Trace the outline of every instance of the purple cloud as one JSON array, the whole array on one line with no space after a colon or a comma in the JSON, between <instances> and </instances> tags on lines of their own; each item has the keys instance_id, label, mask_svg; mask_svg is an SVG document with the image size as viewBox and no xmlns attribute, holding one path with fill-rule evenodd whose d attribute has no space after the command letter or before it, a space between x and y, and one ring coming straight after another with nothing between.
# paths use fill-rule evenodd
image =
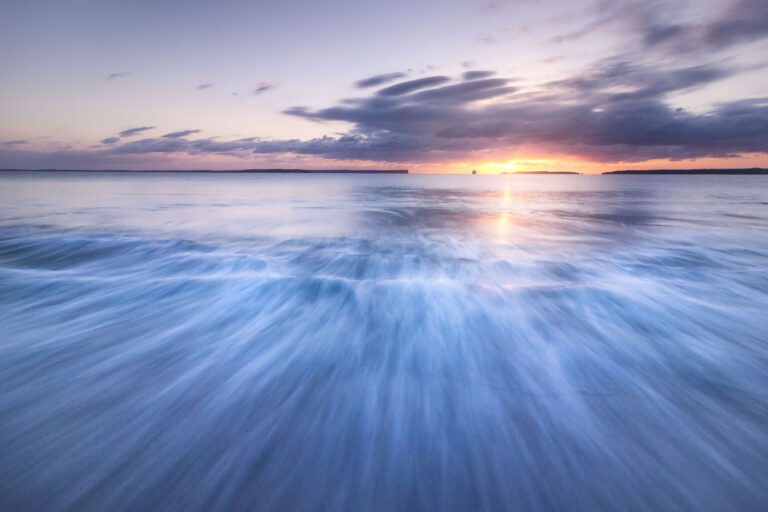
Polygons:
<instances>
[{"instance_id":1,"label":"purple cloud","mask_svg":"<svg viewBox=\"0 0 768 512\"><path fill-rule=\"evenodd\" d=\"M432 76L403 82L385 88L378 91L377 95L387 97L404 95L420 89L436 86L450 81L449 77L445 76Z\"/></svg>"},{"instance_id":2,"label":"purple cloud","mask_svg":"<svg viewBox=\"0 0 768 512\"><path fill-rule=\"evenodd\" d=\"M563 36L558 36L557 40L562 41L586 37L607 25L621 26L638 36L642 46L646 49L658 50L671 54L686 54L710 52L719 52L739 44L747 43L768 37L768 2L764 0L730 0L726 8L713 17L696 23L672 22L668 20L678 18L677 11L681 4L650 0L643 2L597 2L594 7L597 17L581 29Z\"/></svg>"},{"instance_id":3,"label":"purple cloud","mask_svg":"<svg viewBox=\"0 0 768 512\"><path fill-rule=\"evenodd\" d=\"M189 129L185 130L167 133L161 136L164 138L169 138L173 139L182 138L202 131L198 129Z\"/></svg>"},{"instance_id":4,"label":"purple cloud","mask_svg":"<svg viewBox=\"0 0 768 512\"><path fill-rule=\"evenodd\" d=\"M275 85L269 82L263 81L265 82L260 82L254 90L253 93L255 95L259 95L276 87Z\"/></svg>"},{"instance_id":5,"label":"purple cloud","mask_svg":"<svg viewBox=\"0 0 768 512\"><path fill-rule=\"evenodd\" d=\"M463 73L463 79L467 81L487 78L493 76L495 73L495 71L487 70L477 70L473 71L468 71Z\"/></svg>"},{"instance_id":6,"label":"purple cloud","mask_svg":"<svg viewBox=\"0 0 768 512\"><path fill-rule=\"evenodd\" d=\"M566 79L545 83L533 90L520 90L509 85L510 78L488 78L490 71L461 76L465 80L451 84L449 77L435 76L398 83L360 98L343 100L337 105L316 110L305 107L292 107L284 113L314 121L338 121L352 124L350 133L309 139L269 140L249 138L228 141L209 138L191 140L184 138L200 130L184 130L113 146L104 152L113 155L186 153L190 155L212 153L235 155L288 153L329 158L398 162L430 162L505 151L521 146L542 148L545 152L575 155L594 161L639 161L658 158L728 157L744 153L768 153L768 98L747 99L720 104L706 114L695 114L669 105L670 95L709 84L741 72L741 68L718 65L681 66L664 69L627 60L609 59ZM132 135L151 127L141 127L120 132Z\"/></svg>"},{"instance_id":7,"label":"purple cloud","mask_svg":"<svg viewBox=\"0 0 768 512\"><path fill-rule=\"evenodd\" d=\"M354 83L357 88L365 88L378 86L398 79L406 76L406 74L401 72L397 72L393 73L389 73L376 75L363 79L359 80Z\"/></svg>"},{"instance_id":8,"label":"purple cloud","mask_svg":"<svg viewBox=\"0 0 768 512\"><path fill-rule=\"evenodd\" d=\"M128 71L125 71L121 72L116 72L108 74L105 78L105 80L109 81L121 78L126 76L131 73Z\"/></svg>"},{"instance_id":9,"label":"purple cloud","mask_svg":"<svg viewBox=\"0 0 768 512\"><path fill-rule=\"evenodd\" d=\"M142 132L150 130L156 128L153 126L142 126L144 127L139 127L127 129L119 132L119 137L128 137L136 135Z\"/></svg>"},{"instance_id":10,"label":"purple cloud","mask_svg":"<svg viewBox=\"0 0 768 512\"><path fill-rule=\"evenodd\" d=\"M510 87L504 78L485 79L435 87L424 87L414 94L383 97L376 95L315 111L305 108L288 109L284 113L318 121L344 121L354 125L351 134L335 137L324 137L307 141L262 141L256 145L255 152L286 152L317 155L340 159L364 159L388 161L425 161L464 157L476 152L502 151L522 145L543 147L550 151L574 154L597 161L638 161L653 158L691 158L709 156L726 156L754 152L768 152L768 98L742 100L721 104L706 114L694 114L667 104L669 94L699 87L736 74L740 69L707 65L660 69L623 61L608 61L566 80L544 84L538 91L521 93ZM490 98L496 99L492 104L477 103Z\"/></svg>"}]
</instances>

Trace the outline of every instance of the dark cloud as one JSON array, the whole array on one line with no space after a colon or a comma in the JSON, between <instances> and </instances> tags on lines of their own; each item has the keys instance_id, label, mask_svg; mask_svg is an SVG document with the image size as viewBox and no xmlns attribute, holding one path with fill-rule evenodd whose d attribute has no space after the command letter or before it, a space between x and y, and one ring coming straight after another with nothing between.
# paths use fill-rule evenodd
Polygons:
<instances>
[{"instance_id":1,"label":"dark cloud","mask_svg":"<svg viewBox=\"0 0 768 512\"><path fill-rule=\"evenodd\" d=\"M394 73L389 73L376 75L363 79L359 80L355 82L355 86L359 88L375 87L398 79L406 76L406 73L396 72Z\"/></svg>"},{"instance_id":2,"label":"dark cloud","mask_svg":"<svg viewBox=\"0 0 768 512\"><path fill-rule=\"evenodd\" d=\"M181 139L148 138L117 145L107 151L112 154L130 154L153 153L166 153L185 152L188 145L188 141Z\"/></svg>"},{"instance_id":3,"label":"dark cloud","mask_svg":"<svg viewBox=\"0 0 768 512\"><path fill-rule=\"evenodd\" d=\"M204 90L213 87L214 84L208 83L203 83L205 84L201 84L196 87L197 90Z\"/></svg>"},{"instance_id":4,"label":"dark cloud","mask_svg":"<svg viewBox=\"0 0 768 512\"><path fill-rule=\"evenodd\" d=\"M680 91L708 84L733 75L740 70L733 68L725 68L713 65L703 65L679 68L661 72L650 70L646 67L625 61L608 61L595 68L570 79L552 82L546 85L556 88L566 88L594 97L599 94L601 100L621 101L625 100L657 97L671 92ZM626 92L613 93L609 91L624 88Z\"/></svg>"},{"instance_id":5,"label":"dark cloud","mask_svg":"<svg viewBox=\"0 0 768 512\"><path fill-rule=\"evenodd\" d=\"M644 27L643 42L645 46L656 46L678 39L684 35L688 29L685 25L679 24L660 24L650 23Z\"/></svg>"},{"instance_id":6,"label":"dark cloud","mask_svg":"<svg viewBox=\"0 0 768 512\"><path fill-rule=\"evenodd\" d=\"M515 87L507 87L508 80L499 78L500 79L488 79L472 81L425 90L414 95L415 101L450 103L456 105L505 95L515 91Z\"/></svg>"},{"instance_id":7,"label":"dark cloud","mask_svg":"<svg viewBox=\"0 0 768 512\"><path fill-rule=\"evenodd\" d=\"M501 77L428 88L423 86L414 94L383 97L376 95L315 111L305 108L288 109L285 113L319 121L344 121L354 125L350 134L334 137L324 137L310 140L258 141L254 149L257 153L286 152L315 155L338 159L356 159L390 161L431 161L454 158L468 158L469 154L508 150L523 145L600 161L639 161L655 158L677 159L710 156L729 156L752 152L768 152L768 99L750 99L721 104L706 114L694 114L667 104L671 93L702 86L732 75L739 70L709 65L656 69L625 61L607 62L569 79L545 84L539 90L517 93ZM494 103L484 104L478 101L495 97Z\"/></svg>"},{"instance_id":8,"label":"dark cloud","mask_svg":"<svg viewBox=\"0 0 768 512\"><path fill-rule=\"evenodd\" d=\"M550 152L577 155L593 161L641 161L657 158L683 159L709 156L723 157L752 152L768 153L768 97L755 105L748 102L727 103L706 115L696 115L671 108L660 102L649 100L616 103L602 109L594 109L587 106L541 103L522 104L478 112L452 112L453 119L445 123L426 123L433 131L412 134L406 129L398 133L387 130L379 130L333 138L329 137L307 141L270 141L258 143L255 152L287 152L318 155L338 159L365 159L387 161L430 161L454 158L467 158L470 154L492 150L508 150L520 145L543 148Z\"/></svg>"},{"instance_id":9,"label":"dark cloud","mask_svg":"<svg viewBox=\"0 0 768 512\"><path fill-rule=\"evenodd\" d=\"M729 7L716 18L706 23L694 25L672 24L653 18L643 26L645 43L649 46L660 46L672 51L680 52L703 51L709 52L722 50L738 44L747 43L763 38L768 37L768 0L735 0L730 3Z\"/></svg>"},{"instance_id":10,"label":"dark cloud","mask_svg":"<svg viewBox=\"0 0 768 512\"><path fill-rule=\"evenodd\" d=\"M159 153L163 154L174 153L200 154L205 153L236 153L246 151L252 151L256 146L258 138L245 138L232 141L218 141L211 138L190 140L179 137L175 138L164 138L148 138L130 142L110 148L107 153L121 155Z\"/></svg>"},{"instance_id":11,"label":"dark cloud","mask_svg":"<svg viewBox=\"0 0 768 512\"><path fill-rule=\"evenodd\" d=\"M739 0L733 2L722 18L706 26L703 31L703 39L712 46L720 47L733 45L738 43L749 42L768 36L768 0Z\"/></svg>"},{"instance_id":12,"label":"dark cloud","mask_svg":"<svg viewBox=\"0 0 768 512\"><path fill-rule=\"evenodd\" d=\"M3 144L7 146L12 146L25 144L28 142L25 140L8 140L10 141L5 141Z\"/></svg>"},{"instance_id":13,"label":"dark cloud","mask_svg":"<svg viewBox=\"0 0 768 512\"><path fill-rule=\"evenodd\" d=\"M180 131L172 132L162 135L163 138L169 138L173 139L182 138L202 131L198 129L189 129Z\"/></svg>"},{"instance_id":14,"label":"dark cloud","mask_svg":"<svg viewBox=\"0 0 768 512\"><path fill-rule=\"evenodd\" d=\"M108 74L105 78L105 80L111 81L112 80L118 79L126 76L131 72L127 71L124 71L122 72L116 72Z\"/></svg>"},{"instance_id":15,"label":"dark cloud","mask_svg":"<svg viewBox=\"0 0 768 512\"><path fill-rule=\"evenodd\" d=\"M450 79L446 76L432 76L423 78L407 81L396 84L380 90L376 93L380 96L398 96L410 93L417 90L435 86L448 82Z\"/></svg>"},{"instance_id":16,"label":"dark cloud","mask_svg":"<svg viewBox=\"0 0 768 512\"><path fill-rule=\"evenodd\" d=\"M604 26L612 24L630 28L639 35L642 46L646 49L661 50L671 54L689 54L718 52L736 45L751 42L768 36L768 0L730 0L726 8L713 17L696 23L669 22L679 19L682 3L666 2L655 0L648 0L641 2L632 1L598 2L596 5L600 14L588 24L576 32L559 37L561 41L588 36Z\"/></svg>"},{"instance_id":17,"label":"dark cloud","mask_svg":"<svg viewBox=\"0 0 768 512\"><path fill-rule=\"evenodd\" d=\"M247 138L231 141L217 141L210 138L190 141L189 153L236 153L245 150L250 150L254 148L256 144L253 138Z\"/></svg>"},{"instance_id":18,"label":"dark cloud","mask_svg":"<svg viewBox=\"0 0 768 512\"><path fill-rule=\"evenodd\" d=\"M111 145L109 144L114 144L120 141L120 137L110 137L103 139L99 142L102 144L106 144Z\"/></svg>"},{"instance_id":19,"label":"dark cloud","mask_svg":"<svg viewBox=\"0 0 768 512\"><path fill-rule=\"evenodd\" d=\"M4 168L27 169L97 170L114 169L177 169L185 167L176 160L162 161L155 156L148 154L114 154L102 148L89 150L59 149L52 151L27 151L16 149L5 149L0 146L0 167ZM192 160L186 168L199 168L199 164Z\"/></svg>"},{"instance_id":20,"label":"dark cloud","mask_svg":"<svg viewBox=\"0 0 768 512\"><path fill-rule=\"evenodd\" d=\"M475 70L471 71L463 72L463 79L468 81L471 80L475 80L480 79L487 78L494 75L496 71L484 70Z\"/></svg>"},{"instance_id":21,"label":"dark cloud","mask_svg":"<svg viewBox=\"0 0 768 512\"><path fill-rule=\"evenodd\" d=\"M139 127L127 129L119 132L119 137L128 137L136 135L142 132L150 130L156 128L153 126L142 126L144 127Z\"/></svg>"},{"instance_id":22,"label":"dark cloud","mask_svg":"<svg viewBox=\"0 0 768 512\"><path fill-rule=\"evenodd\" d=\"M439 140L424 136L407 136L389 133L377 133L369 135L348 134L336 137L325 136L305 141L293 140L264 141L257 143L253 151L257 154L291 153L337 159L368 160L388 162L421 161L430 161L437 157L466 156L466 152L475 148L471 145L446 139Z\"/></svg>"},{"instance_id":23,"label":"dark cloud","mask_svg":"<svg viewBox=\"0 0 768 512\"><path fill-rule=\"evenodd\" d=\"M275 85L269 82L260 82L254 90L253 93L255 95L259 95L274 88L276 86Z\"/></svg>"}]
</instances>

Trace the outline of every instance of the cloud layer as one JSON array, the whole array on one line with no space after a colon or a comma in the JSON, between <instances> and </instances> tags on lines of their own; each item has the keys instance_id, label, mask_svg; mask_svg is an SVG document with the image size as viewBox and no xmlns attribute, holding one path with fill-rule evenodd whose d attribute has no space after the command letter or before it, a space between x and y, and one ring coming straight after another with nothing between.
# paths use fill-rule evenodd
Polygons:
<instances>
[{"instance_id":1,"label":"cloud layer","mask_svg":"<svg viewBox=\"0 0 768 512\"><path fill-rule=\"evenodd\" d=\"M302 107L287 109L285 114L314 121L348 123L353 127L347 134L306 139L272 140L252 137L225 141L215 137L190 139L199 129L188 129L119 144L117 136L103 139L102 155L190 154L257 155L299 154L337 160L358 160L388 162L435 162L475 158L512 151L520 147L573 156L596 162L628 162L655 159L683 159L703 157L730 157L745 153L768 153L768 98L750 98L722 103L705 113L692 113L669 104L670 95L704 86L741 72L737 66L704 65L658 69L632 62L610 59L574 76L519 90L506 77L486 78L491 73L465 74L453 82L448 76L434 76L401 82L372 92L366 97L343 100L339 105L315 110ZM120 131L120 137L131 137L154 127L144 126Z\"/></svg>"},{"instance_id":2,"label":"cloud layer","mask_svg":"<svg viewBox=\"0 0 768 512\"><path fill-rule=\"evenodd\" d=\"M356 97L339 99L313 108L296 106L282 110L288 117L327 124L329 135L306 139L289 139L200 137L201 129L168 130L178 127L166 126L164 135L151 136L154 126L136 126L107 136L87 154L102 158L118 155L221 154L246 158L255 155L306 155L337 160L358 160L401 163L463 161L499 158L523 150L543 155L555 154L599 162L622 162L709 157L732 157L749 153L768 153L768 98L764 93L747 98L721 88L724 101L701 105L694 111L683 109L683 95L708 87L717 92L719 83L766 67L754 59L737 58L742 47L768 37L768 0L723 0L724 8L713 15L687 18L673 14L682 4L657 0L599 0L589 6L590 19L576 30L556 37L559 42L587 39L604 28L621 33L626 42L623 52L594 62L557 79L536 83L510 78L506 72L483 63L467 63L453 75L442 62L439 75L421 64L404 72L383 72L354 81ZM260 95L277 87L273 82L262 81L251 90L241 90L239 95ZM22 140L2 142L5 150L22 151ZM127 76L128 71L109 73L107 81ZM206 90L213 85L205 82L195 89ZM209 134L213 127L200 124ZM512 61L506 69L518 69Z\"/></svg>"},{"instance_id":3,"label":"cloud layer","mask_svg":"<svg viewBox=\"0 0 768 512\"><path fill-rule=\"evenodd\" d=\"M427 88L413 86L413 81L397 84L366 98L345 101L343 105L317 110L298 108L286 110L287 114L318 121L343 121L354 125L350 135L302 141L271 141L258 144L256 151L303 153L338 158L370 159L388 161L427 161L453 158L470 153L514 148L520 146L535 147L597 161L638 161L656 158L680 159L709 156L720 157L750 152L768 152L768 98L751 98L720 104L707 113L693 113L671 106L667 100L671 94L694 89L733 75L740 70L723 66L705 65L665 69L655 69L624 61L607 61L570 78L545 84L534 90L519 91L503 78L489 78Z\"/></svg>"},{"instance_id":4,"label":"cloud layer","mask_svg":"<svg viewBox=\"0 0 768 512\"><path fill-rule=\"evenodd\" d=\"M526 147L603 162L636 161L663 158L729 157L743 153L768 152L768 98L750 98L719 104L708 113L693 113L667 104L669 95L709 84L737 73L739 68L711 65L664 69L654 69L625 61L605 61L578 75L544 84L533 90L519 90L504 78L483 78L472 80L470 76L453 83L444 75L402 82L374 92L367 97L345 100L340 105L317 110L298 107L287 110L286 114L316 121L336 121L350 123L353 129L347 134L303 140L267 140L252 137L229 141L207 138L192 140L185 138L200 132L193 129L167 133L163 136L119 144L112 137L101 142L112 145L103 152L110 154L182 153L261 154L300 154L340 160L361 160L391 162L419 162L442 161ZM140 127L121 132L121 136L133 135L151 127Z\"/></svg>"}]
</instances>

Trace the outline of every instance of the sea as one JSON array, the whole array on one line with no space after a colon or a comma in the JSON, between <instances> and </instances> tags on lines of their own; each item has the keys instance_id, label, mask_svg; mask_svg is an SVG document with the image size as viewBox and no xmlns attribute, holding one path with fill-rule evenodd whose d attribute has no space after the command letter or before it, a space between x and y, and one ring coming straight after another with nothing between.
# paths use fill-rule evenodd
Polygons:
<instances>
[{"instance_id":1,"label":"sea","mask_svg":"<svg viewBox=\"0 0 768 512\"><path fill-rule=\"evenodd\" d=\"M0 509L4 511L360 511L768 511L768 176L496 175L329 175L53 172L0 172Z\"/></svg>"}]
</instances>

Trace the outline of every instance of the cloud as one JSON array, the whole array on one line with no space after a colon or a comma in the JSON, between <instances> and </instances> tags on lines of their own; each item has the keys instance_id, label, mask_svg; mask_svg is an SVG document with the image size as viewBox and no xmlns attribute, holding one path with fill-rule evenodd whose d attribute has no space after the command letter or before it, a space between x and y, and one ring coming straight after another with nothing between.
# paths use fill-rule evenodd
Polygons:
<instances>
[{"instance_id":1,"label":"cloud","mask_svg":"<svg viewBox=\"0 0 768 512\"><path fill-rule=\"evenodd\" d=\"M625 61L606 61L595 68L570 79L550 82L549 87L570 89L578 93L590 95L600 94L606 97L602 99L616 101L658 97L673 92L699 87L736 74L739 70L735 68L725 68L714 65L702 65L685 67L662 71L653 71L644 66ZM607 91L623 89L623 92L613 93Z\"/></svg>"},{"instance_id":2,"label":"cloud","mask_svg":"<svg viewBox=\"0 0 768 512\"><path fill-rule=\"evenodd\" d=\"M726 157L744 153L768 153L768 107L736 102L724 105L706 115L698 116L671 108L653 100L622 103L599 111L584 106L550 105L542 104L514 105L492 112L454 112L451 120L444 124L426 123L433 128L427 133L394 132L387 130L378 130L367 133L300 141L268 141L259 143L254 152L288 152L317 155L338 159L359 159L401 162L406 161L423 162L472 157L474 153L509 151L518 146L537 147L551 153L575 155L594 161L640 161L659 158L682 159L702 157Z\"/></svg>"},{"instance_id":3,"label":"cloud","mask_svg":"<svg viewBox=\"0 0 768 512\"><path fill-rule=\"evenodd\" d=\"M596 17L579 30L557 38L560 42L585 37L594 34L596 30L612 25L637 35L643 49L661 51L671 55L702 54L722 51L736 45L748 43L768 37L768 0L729 0L725 8L708 19L691 22L682 21L681 8L684 3L666 2L655 0L639 1L598 2L594 5Z\"/></svg>"},{"instance_id":4,"label":"cloud","mask_svg":"<svg viewBox=\"0 0 768 512\"><path fill-rule=\"evenodd\" d=\"M142 126L144 127L139 127L127 129L119 132L119 137L128 137L136 135L142 132L150 130L156 128L153 126Z\"/></svg>"},{"instance_id":5,"label":"cloud","mask_svg":"<svg viewBox=\"0 0 768 512\"><path fill-rule=\"evenodd\" d=\"M347 99L327 108L291 107L284 114L322 122L340 121L353 125L349 133L310 139L267 140L253 137L231 140L213 138L187 139L199 130L186 130L111 146L101 152L105 155L187 154L192 155L215 154L242 156L287 154L313 156L337 160L360 160L386 162L436 162L454 159L489 158L522 148L533 148L549 154L565 154L601 162L640 161L658 158L679 159L705 157L727 157L745 153L768 153L768 98L743 99L716 105L708 113L696 114L669 105L671 94L700 87L739 73L742 69L715 64L663 68L617 58L606 59L571 77L524 90L510 86L510 78L491 77L491 71L470 75L473 79L450 83L449 77L435 76L398 83L360 98ZM148 128L125 130L132 135Z\"/></svg>"},{"instance_id":6,"label":"cloud","mask_svg":"<svg viewBox=\"0 0 768 512\"><path fill-rule=\"evenodd\" d=\"M188 147L188 141L181 139L148 138L122 144L109 149L108 152L112 154L131 154L154 153L167 153L186 152Z\"/></svg>"},{"instance_id":7,"label":"cloud","mask_svg":"<svg viewBox=\"0 0 768 512\"><path fill-rule=\"evenodd\" d=\"M363 79L359 80L354 83L357 88L365 88L378 86L398 79L406 76L406 73L397 72L392 73L380 74Z\"/></svg>"},{"instance_id":8,"label":"cloud","mask_svg":"<svg viewBox=\"0 0 768 512\"><path fill-rule=\"evenodd\" d=\"M478 79L487 78L494 75L496 71L486 70L475 70L471 71L463 72L463 79L468 81L470 80L474 80Z\"/></svg>"},{"instance_id":9,"label":"cloud","mask_svg":"<svg viewBox=\"0 0 768 512\"><path fill-rule=\"evenodd\" d=\"M316 155L337 159L355 159L400 162L438 161L491 152L507 152L517 147L537 147L551 153L574 154L593 161L639 161L655 158L725 157L745 153L768 153L768 98L745 99L721 104L704 114L694 114L667 104L672 93L699 87L736 74L740 69L706 65L661 69L625 61L608 60L568 79L544 84L536 90L521 92L507 85L508 81L500 77L433 87L420 87L416 93L385 96L375 95L319 110L296 108L285 110L286 114L319 121L342 121L353 124L350 134L306 140L258 141L254 152L287 152Z\"/></svg>"},{"instance_id":10,"label":"cloud","mask_svg":"<svg viewBox=\"0 0 768 512\"><path fill-rule=\"evenodd\" d=\"M124 71L122 72L118 72L110 73L110 74L106 76L105 80L111 81L112 80L118 79L126 76L131 73L128 71Z\"/></svg>"},{"instance_id":11,"label":"cloud","mask_svg":"<svg viewBox=\"0 0 768 512\"><path fill-rule=\"evenodd\" d=\"M223 155L244 158L303 155L328 159L407 163L441 162L459 159L488 161L522 151L551 155L565 155L595 162L629 162L656 159L683 159L707 157L731 157L743 154L768 153L768 97L741 98L709 106L708 111L690 112L674 104L679 95L749 71L730 61L710 62L700 59L693 65L689 56L677 54L660 59L637 59L632 53L601 60L563 79L523 87L511 87L512 79L497 75L490 70L464 72L458 81L439 75L399 82L380 89L364 89L360 97L343 99L321 108L293 107L284 110L284 114L316 122L340 122L349 127L345 133L308 139L271 140L253 137L229 140L214 137L189 139L201 130L184 130L122 143L117 136L102 140L103 146L88 153L103 159L141 158L158 155ZM121 131L120 136L129 137L153 128L146 126ZM677 37L675 29L668 34L657 33L656 39L669 41ZM267 82L258 85L267 91L273 85Z\"/></svg>"},{"instance_id":12,"label":"cloud","mask_svg":"<svg viewBox=\"0 0 768 512\"><path fill-rule=\"evenodd\" d=\"M450 103L454 105L472 102L506 95L515 91L515 87L507 87L508 79L488 79L472 81L430 89L415 94L414 97L417 101Z\"/></svg>"},{"instance_id":13,"label":"cloud","mask_svg":"<svg viewBox=\"0 0 768 512\"><path fill-rule=\"evenodd\" d=\"M276 87L275 85L269 82L264 82L257 83L257 87L254 89L253 94L255 95L259 95Z\"/></svg>"},{"instance_id":14,"label":"cloud","mask_svg":"<svg viewBox=\"0 0 768 512\"><path fill-rule=\"evenodd\" d=\"M189 129L180 131L172 132L162 135L163 138L169 138L173 139L182 138L202 131L198 129Z\"/></svg>"},{"instance_id":15,"label":"cloud","mask_svg":"<svg viewBox=\"0 0 768 512\"><path fill-rule=\"evenodd\" d=\"M211 88L215 84L209 83L203 83L205 84L201 84L196 87L197 90L203 90Z\"/></svg>"},{"instance_id":16,"label":"cloud","mask_svg":"<svg viewBox=\"0 0 768 512\"><path fill-rule=\"evenodd\" d=\"M683 37L688 29L688 27L682 24L662 24L650 23L644 27L643 40L645 46L651 47L663 44Z\"/></svg>"},{"instance_id":17,"label":"cloud","mask_svg":"<svg viewBox=\"0 0 768 512\"><path fill-rule=\"evenodd\" d=\"M712 46L730 46L738 43L749 42L768 36L768 3L764 0L739 0L732 3L721 18L704 27L702 38Z\"/></svg>"},{"instance_id":18,"label":"cloud","mask_svg":"<svg viewBox=\"0 0 768 512\"><path fill-rule=\"evenodd\" d=\"M396 84L380 90L376 93L380 96L398 96L410 93L414 91L442 84L451 80L446 76L432 76L423 78L407 81Z\"/></svg>"},{"instance_id":19,"label":"cloud","mask_svg":"<svg viewBox=\"0 0 768 512\"><path fill-rule=\"evenodd\" d=\"M25 144L28 142L25 140L11 140L3 142L3 145L9 146L13 146Z\"/></svg>"},{"instance_id":20,"label":"cloud","mask_svg":"<svg viewBox=\"0 0 768 512\"><path fill-rule=\"evenodd\" d=\"M202 158L203 154L195 159L179 155L168 154L159 159L157 155L147 154L113 154L104 149L79 150L75 149L60 149L52 151L28 151L17 149L7 149L0 147L0 168L15 169L108 170L143 169L160 170L215 168L221 164L221 158L209 159ZM239 167L236 163L230 166Z\"/></svg>"},{"instance_id":21,"label":"cloud","mask_svg":"<svg viewBox=\"0 0 768 512\"><path fill-rule=\"evenodd\" d=\"M227 141L221 141L210 138L190 140L179 137L172 138L148 138L130 142L109 148L106 153L122 155L158 153L162 154L175 153L199 154L208 153L217 153L228 154L253 150L256 146L259 139L253 137Z\"/></svg>"}]
</instances>

